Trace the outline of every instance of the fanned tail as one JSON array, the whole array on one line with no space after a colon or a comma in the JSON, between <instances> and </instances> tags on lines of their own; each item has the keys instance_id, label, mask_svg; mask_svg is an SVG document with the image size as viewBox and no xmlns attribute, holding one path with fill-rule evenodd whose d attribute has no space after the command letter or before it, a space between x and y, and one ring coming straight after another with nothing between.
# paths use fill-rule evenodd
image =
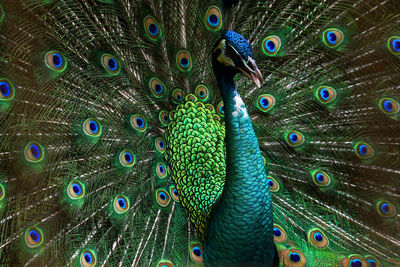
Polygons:
<instances>
[{"instance_id":1,"label":"fanned tail","mask_svg":"<svg viewBox=\"0 0 400 267\"><path fill-rule=\"evenodd\" d=\"M285 267L299 262L311 266L368 266L387 266L399 263L399 184L399 111L398 107L400 78L399 73L399 49L398 7L394 2L366 1L353 2L345 1L323 1L317 6L308 1L297 3L290 1L273 1L266 4L260 4L250 11L241 11L244 17L252 16L242 31L244 35L250 37L254 50L258 52L256 60L267 81L259 90L242 83L242 94L246 96L246 106L253 111L252 117L260 145L264 153L274 205L275 240ZM240 22L241 16L234 16Z\"/></svg>"}]
</instances>

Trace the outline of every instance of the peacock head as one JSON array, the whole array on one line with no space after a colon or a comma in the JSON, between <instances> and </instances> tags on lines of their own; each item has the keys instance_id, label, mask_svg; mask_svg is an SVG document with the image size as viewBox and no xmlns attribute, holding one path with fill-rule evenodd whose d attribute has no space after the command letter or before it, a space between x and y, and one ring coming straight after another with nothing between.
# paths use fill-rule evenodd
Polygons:
<instances>
[{"instance_id":1,"label":"peacock head","mask_svg":"<svg viewBox=\"0 0 400 267\"><path fill-rule=\"evenodd\" d=\"M263 81L261 72L259 70L254 59L252 48L248 41L241 35L233 31L229 30L223 32L220 39L216 43L213 48L212 57L212 63L214 71L217 77L220 75L227 75L233 78L236 74L241 73L247 77L255 83L257 87L260 87Z\"/></svg>"}]
</instances>

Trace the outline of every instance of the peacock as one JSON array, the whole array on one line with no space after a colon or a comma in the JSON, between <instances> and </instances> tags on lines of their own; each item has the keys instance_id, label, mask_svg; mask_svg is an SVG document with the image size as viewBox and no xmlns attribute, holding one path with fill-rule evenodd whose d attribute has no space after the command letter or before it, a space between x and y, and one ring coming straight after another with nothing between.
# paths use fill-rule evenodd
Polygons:
<instances>
[{"instance_id":1,"label":"peacock","mask_svg":"<svg viewBox=\"0 0 400 267\"><path fill-rule=\"evenodd\" d=\"M0 266L147 266L151 267L214 266L288 266L390 267L400 265L400 9L397 0L129 0L1 0L0 8Z\"/></svg>"}]
</instances>

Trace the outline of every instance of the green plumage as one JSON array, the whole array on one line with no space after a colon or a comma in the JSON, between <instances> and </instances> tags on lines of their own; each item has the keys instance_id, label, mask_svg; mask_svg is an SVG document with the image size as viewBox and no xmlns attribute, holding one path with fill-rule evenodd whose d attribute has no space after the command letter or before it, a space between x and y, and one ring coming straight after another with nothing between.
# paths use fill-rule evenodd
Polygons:
<instances>
[{"instance_id":1,"label":"green plumage","mask_svg":"<svg viewBox=\"0 0 400 267\"><path fill-rule=\"evenodd\" d=\"M212 105L205 105L199 101L192 95L188 95L186 98L188 102L180 105L169 115L171 117L166 138L167 142L167 155L168 163L171 169L171 176L177 188L182 205L187 211L188 216L193 223L203 239L210 217L211 209L221 195L225 180L225 149L224 145L225 131L224 126L220 124L220 118L216 113Z\"/></svg>"},{"instance_id":2,"label":"green plumage","mask_svg":"<svg viewBox=\"0 0 400 267\"><path fill-rule=\"evenodd\" d=\"M280 266L400 266L400 114L400 18L398 1L306 0L240 1L232 10L226 10L236 1L168 0L86 0L2 0L0 7L0 266L204 266L205 241L209 230L236 241L254 229L245 224L235 233L228 227L255 213L248 206L245 210L241 204L257 195L250 182L243 180L243 189L224 199L224 184L232 168L240 166L245 174L266 170L265 188L269 188L272 202L274 239ZM258 89L243 75L235 76L234 81L252 122L245 127L225 125L226 110L211 62L213 45L228 26L248 39L264 81ZM226 140L234 139L253 148L258 140L259 150L227 147ZM224 203L231 203L236 217L222 216ZM219 242L226 255L239 243ZM250 240L243 245L249 249L258 240ZM252 126L257 140L247 137ZM249 255L233 255L238 260ZM208 228L213 218L213 228Z\"/></svg>"}]
</instances>

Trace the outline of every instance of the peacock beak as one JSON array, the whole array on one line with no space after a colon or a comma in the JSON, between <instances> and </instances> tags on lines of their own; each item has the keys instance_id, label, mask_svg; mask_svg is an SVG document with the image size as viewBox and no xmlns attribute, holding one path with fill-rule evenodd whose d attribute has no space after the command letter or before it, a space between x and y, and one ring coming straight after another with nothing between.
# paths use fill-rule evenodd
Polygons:
<instances>
[{"instance_id":1,"label":"peacock beak","mask_svg":"<svg viewBox=\"0 0 400 267\"><path fill-rule=\"evenodd\" d=\"M262 75L256 64L254 59L250 57L249 56L247 62L242 62L244 63L242 68L238 67L243 74L248 78L253 81L255 85L259 88L260 88L263 81Z\"/></svg>"}]
</instances>

